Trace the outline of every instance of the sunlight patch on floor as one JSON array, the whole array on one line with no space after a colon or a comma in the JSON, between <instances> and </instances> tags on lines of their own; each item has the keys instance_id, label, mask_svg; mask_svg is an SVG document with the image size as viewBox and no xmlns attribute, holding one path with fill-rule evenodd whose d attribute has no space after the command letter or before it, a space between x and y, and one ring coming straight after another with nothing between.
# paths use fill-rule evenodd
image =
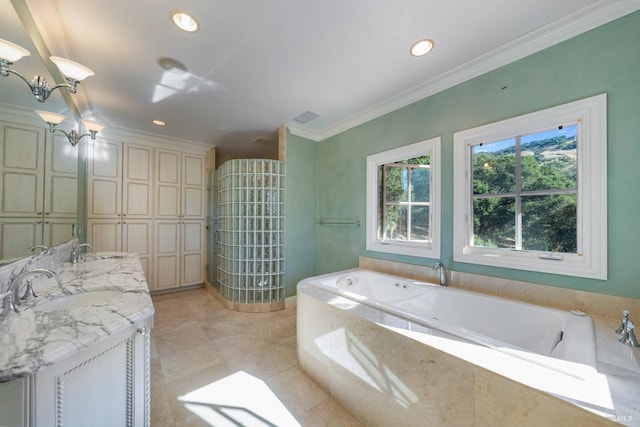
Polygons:
<instances>
[{"instance_id":1,"label":"sunlight patch on floor","mask_svg":"<svg viewBox=\"0 0 640 427\"><path fill-rule=\"evenodd\" d=\"M218 427L257 426L255 427L290 426L301 426L275 394L263 381L243 371L239 371L233 374L188 393L178 398L184 405L188 409L210 425Z\"/></svg>"}]
</instances>

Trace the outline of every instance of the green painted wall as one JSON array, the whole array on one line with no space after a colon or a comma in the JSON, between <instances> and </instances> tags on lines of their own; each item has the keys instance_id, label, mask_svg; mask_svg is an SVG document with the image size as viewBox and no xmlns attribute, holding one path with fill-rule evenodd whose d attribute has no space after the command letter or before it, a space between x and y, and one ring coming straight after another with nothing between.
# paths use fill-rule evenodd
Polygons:
<instances>
[{"instance_id":1,"label":"green painted wall","mask_svg":"<svg viewBox=\"0 0 640 427\"><path fill-rule=\"evenodd\" d=\"M393 148L438 136L442 136L442 259L449 269L614 295L640 298L640 264L637 250L640 237L640 116L640 11L454 87L318 143L317 148L317 218L359 217L363 226L331 226L317 227L317 274L355 267L360 255L423 265L432 265L433 260L365 251L365 198L366 156ZM452 262L453 150L452 145L454 132L595 95L604 92L608 93L608 186L609 280L603 281L471 265ZM307 242L298 242L287 253L298 251L314 240L309 236ZM300 221L303 215L290 206L289 211ZM293 146L290 150L302 154L303 149ZM288 170L288 185L295 184ZM290 165L299 158L289 158L286 164ZM312 149L304 145L304 151L315 154ZM306 162L304 167L310 173L311 164ZM309 192L313 183L305 183ZM310 254L315 251L304 249Z\"/></svg>"},{"instance_id":2,"label":"green painted wall","mask_svg":"<svg viewBox=\"0 0 640 427\"><path fill-rule=\"evenodd\" d=\"M317 143L288 133L287 137L286 152L286 179L285 262L286 297L296 295L296 285L301 279L315 275L317 252L315 220L316 216L317 172Z\"/></svg>"}]
</instances>

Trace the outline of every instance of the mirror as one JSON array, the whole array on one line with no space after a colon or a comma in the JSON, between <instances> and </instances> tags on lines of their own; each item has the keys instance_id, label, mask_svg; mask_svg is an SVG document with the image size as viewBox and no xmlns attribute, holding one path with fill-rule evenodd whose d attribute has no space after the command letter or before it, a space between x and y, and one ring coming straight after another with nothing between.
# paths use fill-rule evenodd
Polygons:
<instances>
[{"instance_id":1,"label":"mirror","mask_svg":"<svg viewBox=\"0 0 640 427\"><path fill-rule=\"evenodd\" d=\"M76 236L77 202L78 149L71 146L65 137L51 134L43 127L6 120L7 114L0 114L0 231L0 262L4 263L40 252L38 245L51 247L67 241Z\"/></svg>"},{"instance_id":2,"label":"mirror","mask_svg":"<svg viewBox=\"0 0 640 427\"><path fill-rule=\"evenodd\" d=\"M55 246L77 236L78 160L78 147L72 147L64 136L54 135L49 132L45 123L35 114L34 110L45 110L64 114L70 117L74 107L68 105L58 91L43 104L36 100L25 83L16 75L0 76L0 179L0 265L31 255L28 249L36 245ZM17 2L0 2L0 19L1 37L28 49L31 54L17 61L12 67L30 81L33 76L42 75L50 82L57 81L49 74L47 66L36 46L41 38L37 28L25 28L14 6Z\"/></svg>"}]
</instances>

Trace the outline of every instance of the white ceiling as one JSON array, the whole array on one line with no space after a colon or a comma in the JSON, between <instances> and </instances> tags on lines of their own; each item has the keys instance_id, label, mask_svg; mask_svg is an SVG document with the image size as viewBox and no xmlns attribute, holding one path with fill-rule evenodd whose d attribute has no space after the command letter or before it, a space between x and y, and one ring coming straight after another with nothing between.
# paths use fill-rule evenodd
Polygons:
<instances>
[{"instance_id":1,"label":"white ceiling","mask_svg":"<svg viewBox=\"0 0 640 427\"><path fill-rule=\"evenodd\" d=\"M13 66L28 78L40 73L57 82L62 79L50 77L51 63L41 60L36 46L40 37L50 54L70 58L92 68L96 75L85 80L70 99L84 117L97 119L116 129L129 129L215 145L222 154L259 156L275 150L279 125L288 123L294 132L318 140L399 107L640 8L640 0L485 0L481 2L462 0L186 0L178 2L166 0L6 0L0 3L0 37L26 47L33 54ZM59 90L43 105L34 100L18 77L0 78L0 102L30 108L70 113ZM200 21L201 31L191 34L180 31L170 23L169 14L174 9L186 10ZM424 37L435 40L434 52L422 58L411 57L407 51L412 43ZM162 56L174 58L188 66L187 74L163 70L155 61ZM321 115L303 126L291 121L305 111L313 111ZM35 21L34 28L25 28L20 18ZM168 122L164 128L150 124L156 118ZM272 144L251 142L258 137L270 139Z\"/></svg>"}]
</instances>

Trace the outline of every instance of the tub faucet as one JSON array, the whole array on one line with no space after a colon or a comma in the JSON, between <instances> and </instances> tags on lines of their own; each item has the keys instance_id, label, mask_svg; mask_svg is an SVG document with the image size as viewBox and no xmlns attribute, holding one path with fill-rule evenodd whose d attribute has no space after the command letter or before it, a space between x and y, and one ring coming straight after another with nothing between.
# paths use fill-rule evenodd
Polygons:
<instances>
[{"instance_id":1,"label":"tub faucet","mask_svg":"<svg viewBox=\"0 0 640 427\"><path fill-rule=\"evenodd\" d=\"M622 337L619 341L620 342L624 344L635 348L640 347L640 345L637 340L634 333L634 327L633 323L629 320L628 322L627 320L626 331Z\"/></svg>"},{"instance_id":2,"label":"tub faucet","mask_svg":"<svg viewBox=\"0 0 640 427\"><path fill-rule=\"evenodd\" d=\"M446 269L444 265L441 261L437 261L433 266L433 270L435 271L439 271L439 281L440 286L448 286L447 282L446 273Z\"/></svg>"},{"instance_id":3,"label":"tub faucet","mask_svg":"<svg viewBox=\"0 0 640 427\"><path fill-rule=\"evenodd\" d=\"M30 297L36 297L32 287L32 279L27 279L27 288L23 297L19 298L19 291L21 282L26 278L33 275L44 275L50 278L56 274L52 270L45 268L34 268L36 269L29 270L18 275L10 284L7 292L2 296L2 310L0 314L0 318L6 317L10 311L16 312L17 314L18 311L16 306L20 304L19 301L24 300Z\"/></svg>"},{"instance_id":4,"label":"tub faucet","mask_svg":"<svg viewBox=\"0 0 640 427\"><path fill-rule=\"evenodd\" d=\"M93 249L92 245L88 243L83 243L76 246L76 247L71 254L71 257L70 262L76 264L79 260L80 254L80 250L84 247L88 248L89 249Z\"/></svg>"}]
</instances>

